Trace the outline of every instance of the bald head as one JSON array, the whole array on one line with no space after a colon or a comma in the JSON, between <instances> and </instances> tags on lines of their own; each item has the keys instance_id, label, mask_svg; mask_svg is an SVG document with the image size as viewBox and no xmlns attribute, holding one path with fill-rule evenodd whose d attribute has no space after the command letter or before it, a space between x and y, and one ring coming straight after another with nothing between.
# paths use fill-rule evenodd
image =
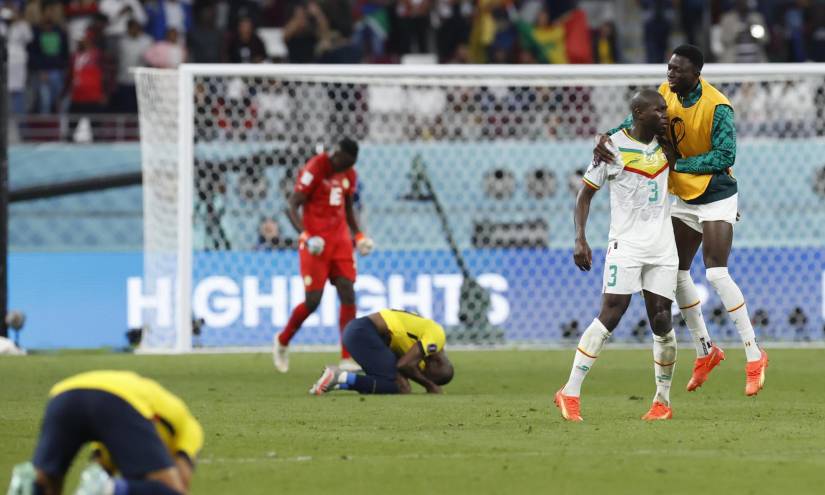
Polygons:
<instances>
[{"instance_id":1,"label":"bald head","mask_svg":"<svg viewBox=\"0 0 825 495\"><path fill-rule=\"evenodd\" d=\"M635 114L639 111L643 111L652 106L656 106L664 102L664 99L658 91L651 89L644 89L635 93L630 100L630 110Z\"/></svg>"},{"instance_id":2,"label":"bald head","mask_svg":"<svg viewBox=\"0 0 825 495\"><path fill-rule=\"evenodd\" d=\"M643 89L633 95L630 102L630 106L633 118L633 124L636 129L644 135L654 135L662 133L667 124L667 105L662 95L652 89Z\"/></svg>"}]
</instances>

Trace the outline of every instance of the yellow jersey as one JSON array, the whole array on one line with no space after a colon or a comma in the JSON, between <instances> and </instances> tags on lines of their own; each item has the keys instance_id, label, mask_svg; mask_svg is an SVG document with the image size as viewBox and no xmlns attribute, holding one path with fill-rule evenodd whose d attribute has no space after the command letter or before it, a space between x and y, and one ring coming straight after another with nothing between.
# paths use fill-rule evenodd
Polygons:
<instances>
[{"instance_id":1,"label":"yellow jersey","mask_svg":"<svg viewBox=\"0 0 825 495\"><path fill-rule=\"evenodd\" d=\"M117 396L128 403L143 416L153 422L160 437L172 455L183 452L193 461L203 446L203 431L201 425L192 415L183 401L153 380L141 376L133 372L108 370L82 373L68 378L55 384L50 391L48 396L53 397L70 390L83 389L101 390ZM106 452L104 458L109 456Z\"/></svg>"},{"instance_id":2,"label":"yellow jersey","mask_svg":"<svg viewBox=\"0 0 825 495\"><path fill-rule=\"evenodd\" d=\"M666 101L669 120L671 137L682 156L689 157L707 153L712 149L711 140L714 113L717 106L722 105L732 106L726 96L705 80L700 78L702 90L701 96L697 102L687 108L683 107L676 93L672 92L667 82L661 84L659 91ZM672 171L670 175L670 192L685 200L692 200L702 195L708 187L713 175L699 175Z\"/></svg>"},{"instance_id":3,"label":"yellow jersey","mask_svg":"<svg viewBox=\"0 0 825 495\"><path fill-rule=\"evenodd\" d=\"M409 312L398 310L387 309L379 311L379 313L387 325L391 335L390 348L394 354L401 356L405 354L418 342L420 342L425 356L441 351L444 347L446 340L446 335L441 325L431 320Z\"/></svg>"}]
</instances>

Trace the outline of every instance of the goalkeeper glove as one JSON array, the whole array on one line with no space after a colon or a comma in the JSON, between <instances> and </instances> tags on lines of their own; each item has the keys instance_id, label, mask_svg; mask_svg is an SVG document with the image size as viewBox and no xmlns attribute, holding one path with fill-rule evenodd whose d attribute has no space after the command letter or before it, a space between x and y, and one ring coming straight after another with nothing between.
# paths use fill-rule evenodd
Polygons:
<instances>
[{"instance_id":1,"label":"goalkeeper glove","mask_svg":"<svg viewBox=\"0 0 825 495\"><path fill-rule=\"evenodd\" d=\"M323 251L325 246L325 242L323 238L319 236L309 236L308 232L303 232L299 238L300 242L299 248L305 246L308 252L312 255L316 256L320 255Z\"/></svg>"},{"instance_id":2,"label":"goalkeeper glove","mask_svg":"<svg viewBox=\"0 0 825 495\"><path fill-rule=\"evenodd\" d=\"M358 232L355 236L356 247L360 255L365 256L370 254L373 250L375 245L373 240L362 233Z\"/></svg>"}]
</instances>

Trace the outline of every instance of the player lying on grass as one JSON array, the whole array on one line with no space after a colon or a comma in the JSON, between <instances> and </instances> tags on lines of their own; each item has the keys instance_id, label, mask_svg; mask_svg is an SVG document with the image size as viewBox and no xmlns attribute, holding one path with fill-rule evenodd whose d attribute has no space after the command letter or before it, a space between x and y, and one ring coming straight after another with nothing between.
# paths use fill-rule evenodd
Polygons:
<instances>
[{"instance_id":1,"label":"player lying on grass","mask_svg":"<svg viewBox=\"0 0 825 495\"><path fill-rule=\"evenodd\" d=\"M311 394L320 395L333 390L353 390L367 394L387 394L410 393L409 379L423 386L428 393L442 393L442 387L451 381L455 371L444 350L446 337L443 328L436 322L405 311L385 309L350 322L344 330L343 342L365 374L343 371L336 367L326 367L321 376L310 390Z\"/></svg>"},{"instance_id":2,"label":"player lying on grass","mask_svg":"<svg viewBox=\"0 0 825 495\"><path fill-rule=\"evenodd\" d=\"M592 162L583 178L584 184L577 197L574 217L576 230L574 262L582 271L590 271L592 264L592 253L586 239L586 225L593 196L604 184L609 184L611 218L603 281L603 293L600 313L581 335L568 382L555 395L554 400L564 418L571 421L580 421L580 393L583 380L594 364L604 345L628 308L633 292L643 291L648 316L653 333L653 354L656 391L651 409L641 418L647 420L671 419L672 415L669 393L676 359L677 345L671 322L671 306L676 286L678 259L670 215L670 203L667 193L669 170L675 160L675 152L667 138L662 137L667 124L667 106L663 97L654 90L643 90L633 96L630 104L634 123L629 129L620 130L611 136L616 160L611 163Z\"/></svg>"},{"instance_id":3,"label":"player lying on grass","mask_svg":"<svg viewBox=\"0 0 825 495\"><path fill-rule=\"evenodd\" d=\"M88 442L98 442L96 461L82 473L77 495L176 495L188 493L195 459L203 444L203 432L199 423L191 414L183 401L152 380L124 371L92 371L67 378L52 387L33 461L15 466L8 495L57 495L63 492L64 477L79 449ZM120 474L116 479L109 475Z\"/></svg>"},{"instance_id":4,"label":"player lying on grass","mask_svg":"<svg viewBox=\"0 0 825 495\"><path fill-rule=\"evenodd\" d=\"M733 109L727 97L701 77L704 60L702 52L693 45L681 45L675 49L667 67L667 80L658 88L668 104L669 134L678 155L670 180L670 190L676 196L671 212L679 259L676 300L693 337L697 355L692 376L687 385L687 391L694 391L706 381L711 370L725 359L724 351L712 343L702 315L698 293L690 274L690 268L700 244L708 282L712 285L726 308L741 337L746 355L746 396L756 395L764 384L769 355L758 346L742 291L730 275L727 268L738 210L738 184L732 173L736 154L736 134ZM606 146L612 136L601 135L594 153L597 160L611 162L615 154ZM619 127L630 127L628 119Z\"/></svg>"}]
</instances>

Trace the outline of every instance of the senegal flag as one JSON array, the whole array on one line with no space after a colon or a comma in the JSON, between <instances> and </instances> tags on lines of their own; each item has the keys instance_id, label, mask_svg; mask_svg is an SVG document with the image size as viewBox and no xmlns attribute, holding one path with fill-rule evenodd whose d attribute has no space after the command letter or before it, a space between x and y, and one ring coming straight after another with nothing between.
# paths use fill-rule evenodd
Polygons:
<instances>
[{"instance_id":1,"label":"senegal flag","mask_svg":"<svg viewBox=\"0 0 825 495\"><path fill-rule=\"evenodd\" d=\"M524 21L518 20L516 23L521 39L523 46L531 51L538 60L543 63L560 64L564 64L568 63L566 43L566 31L563 24L557 23L541 27L535 27Z\"/></svg>"}]
</instances>

